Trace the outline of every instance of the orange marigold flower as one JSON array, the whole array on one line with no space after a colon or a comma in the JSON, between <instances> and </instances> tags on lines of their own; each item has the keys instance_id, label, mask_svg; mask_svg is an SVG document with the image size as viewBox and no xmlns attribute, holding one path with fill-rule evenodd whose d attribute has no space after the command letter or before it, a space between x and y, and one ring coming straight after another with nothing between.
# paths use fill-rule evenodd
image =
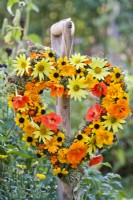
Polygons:
<instances>
[{"instance_id":1,"label":"orange marigold flower","mask_svg":"<svg viewBox=\"0 0 133 200\"><path fill-rule=\"evenodd\" d=\"M50 161L54 166L58 160L56 155L52 155L50 158Z\"/></svg>"},{"instance_id":2,"label":"orange marigold flower","mask_svg":"<svg viewBox=\"0 0 133 200\"><path fill-rule=\"evenodd\" d=\"M121 100L118 100L116 104L112 104L109 108L108 110L109 114L115 117L120 119L125 118L131 113L131 111L128 104L128 101L124 99L119 99Z\"/></svg>"},{"instance_id":3,"label":"orange marigold flower","mask_svg":"<svg viewBox=\"0 0 133 200\"><path fill-rule=\"evenodd\" d=\"M79 164L86 155L87 153L87 148L88 150L87 146L85 146L83 142L79 141L80 142L73 143L69 148L67 154L67 158L69 163L72 164Z\"/></svg>"},{"instance_id":4,"label":"orange marigold flower","mask_svg":"<svg viewBox=\"0 0 133 200\"><path fill-rule=\"evenodd\" d=\"M38 145L38 149L41 151L43 151L45 147L45 144L43 143Z\"/></svg>"},{"instance_id":5,"label":"orange marigold flower","mask_svg":"<svg viewBox=\"0 0 133 200\"><path fill-rule=\"evenodd\" d=\"M108 84L108 86L111 82L111 78L113 78L109 75L107 75L104 80L104 82Z\"/></svg>"},{"instance_id":6,"label":"orange marigold flower","mask_svg":"<svg viewBox=\"0 0 133 200\"><path fill-rule=\"evenodd\" d=\"M86 119L87 121L98 120L100 117L102 110L101 106L99 104L95 104L95 105L88 109L86 116Z\"/></svg>"},{"instance_id":7,"label":"orange marigold flower","mask_svg":"<svg viewBox=\"0 0 133 200\"><path fill-rule=\"evenodd\" d=\"M68 149L64 148L60 149L59 148L58 154L58 158L59 162L63 164L64 163L68 163L67 159L67 155Z\"/></svg>"},{"instance_id":8,"label":"orange marigold flower","mask_svg":"<svg viewBox=\"0 0 133 200\"><path fill-rule=\"evenodd\" d=\"M63 76L67 76L72 77L72 74L73 76L76 72L76 71L75 67L69 64L68 64L64 66L61 66L61 71L60 75Z\"/></svg>"},{"instance_id":9,"label":"orange marigold flower","mask_svg":"<svg viewBox=\"0 0 133 200\"><path fill-rule=\"evenodd\" d=\"M90 135L92 133L92 129L88 126L83 129L83 130L86 135Z\"/></svg>"},{"instance_id":10,"label":"orange marigold flower","mask_svg":"<svg viewBox=\"0 0 133 200\"><path fill-rule=\"evenodd\" d=\"M92 94L98 97L101 97L103 94L105 96L107 93L107 87L103 82L99 82L101 83L95 85L94 88L91 89Z\"/></svg>"}]
</instances>

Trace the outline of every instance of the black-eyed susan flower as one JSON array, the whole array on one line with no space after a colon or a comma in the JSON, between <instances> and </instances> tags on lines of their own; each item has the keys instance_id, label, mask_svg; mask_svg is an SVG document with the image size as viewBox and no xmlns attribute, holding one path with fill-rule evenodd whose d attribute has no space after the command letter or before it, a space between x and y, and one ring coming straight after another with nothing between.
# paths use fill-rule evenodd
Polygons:
<instances>
[{"instance_id":1,"label":"black-eyed susan flower","mask_svg":"<svg viewBox=\"0 0 133 200\"><path fill-rule=\"evenodd\" d=\"M114 69L113 67L113 72L109 75L111 75L111 81L114 81L112 82L117 83L121 81L122 79L123 81L124 76L123 78L122 71L121 72L120 68L116 67Z\"/></svg>"},{"instance_id":2,"label":"black-eyed susan flower","mask_svg":"<svg viewBox=\"0 0 133 200\"><path fill-rule=\"evenodd\" d=\"M61 80L60 71L57 69L52 69L49 74L49 79L54 82L59 82L57 81Z\"/></svg>"},{"instance_id":3,"label":"black-eyed susan flower","mask_svg":"<svg viewBox=\"0 0 133 200\"><path fill-rule=\"evenodd\" d=\"M30 146L36 146L36 144L38 141L39 140L35 138L33 134L34 133L29 132L31 133L24 133L22 139L22 140L26 142L28 146L32 145Z\"/></svg>"},{"instance_id":4,"label":"black-eyed susan flower","mask_svg":"<svg viewBox=\"0 0 133 200\"><path fill-rule=\"evenodd\" d=\"M17 113L15 119L15 121L16 125L20 127L21 128L25 127L23 126L29 123L28 117L30 117L28 115L24 115L19 113Z\"/></svg>"},{"instance_id":5,"label":"black-eyed susan flower","mask_svg":"<svg viewBox=\"0 0 133 200\"><path fill-rule=\"evenodd\" d=\"M64 66L68 64L68 59L65 55L65 57L61 57L57 60L58 68L62 68L60 67Z\"/></svg>"},{"instance_id":6,"label":"black-eyed susan flower","mask_svg":"<svg viewBox=\"0 0 133 200\"><path fill-rule=\"evenodd\" d=\"M92 133L94 133L99 130L102 129L103 129L104 126L102 121L100 120L96 120L92 122L89 126L92 130Z\"/></svg>"},{"instance_id":7,"label":"black-eyed susan flower","mask_svg":"<svg viewBox=\"0 0 133 200\"><path fill-rule=\"evenodd\" d=\"M53 174L58 176L60 178L64 177L63 176L63 175L67 175L68 173L68 172L65 168L61 169L59 166L58 168L53 170Z\"/></svg>"}]
</instances>

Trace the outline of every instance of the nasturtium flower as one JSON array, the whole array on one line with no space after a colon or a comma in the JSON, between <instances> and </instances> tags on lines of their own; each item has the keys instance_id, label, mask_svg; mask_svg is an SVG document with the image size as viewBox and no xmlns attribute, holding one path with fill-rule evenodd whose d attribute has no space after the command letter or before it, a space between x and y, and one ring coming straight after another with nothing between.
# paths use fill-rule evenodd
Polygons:
<instances>
[{"instance_id":1,"label":"nasturtium flower","mask_svg":"<svg viewBox=\"0 0 133 200\"><path fill-rule=\"evenodd\" d=\"M84 84L85 84L87 89L89 90L93 88L95 85L99 83L99 81L98 80L94 78L92 74L87 74L86 78L85 76Z\"/></svg>"},{"instance_id":2,"label":"nasturtium flower","mask_svg":"<svg viewBox=\"0 0 133 200\"><path fill-rule=\"evenodd\" d=\"M105 59L97 58L92 58L92 63L88 65L91 67L87 69L88 73L92 74L93 76L94 77L99 80L103 80L105 76L106 77L110 72L109 73L109 69L106 65L107 61L103 60Z\"/></svg>"},{"instance_id":3,"label":"nasturtium flower","mask_svg":"<svg viewBox=\"0 0 133 200\"><path fill-rule=\"evenodd\" d=\"M61 123L62 119L62 117L61 116L56 114L57 113L51 112L50 114L43 116L42 117L42 124L46 126L52 130L57 130L58 129L58 125Z\"/></svg>"},{"instance_id":4,"label":"nasturtium flower","mask_svg":"<svg viewBox=\"0 0 133 200\"><path fill-rule=\"evenodd\" d=\"M24 107L29 101L29 97L25 95L24 96L20 95L18 95L14 97L13 100L13 104L14 108L18 108L16 109Z\"/></svg>"},{"instance_id":5,"label":"nasturtium flower","mask_svg":"<svg viewBox=\"0 0 133 200\"><path fill-rule=\"evenodd\" d=\"M44 79L44 75L49 76L50 71L53 66L52 67L52 62L51 62L47 59L42 59L41 61L34 65L36 66L33 68L33 73L32 71L31 77L32 75L34 79L35 78L38 77L40 81L43 81Z\"/></svg>"},{"instance_id":6,"label":"nasturtium flower","mask_svg":"<svg viewBox=\"0 0 133 200\"><path fill-rule=\"evenodd\" d=\"M90 167L97 164L101 163L103 160L103 156L102 155L98 155L93 157L90 159L88 166L89 164L89 168Z\"/></svg>"},{"instance_id":7,"label":"nasturtium flower","mask_svg":"<svg viewBox=\"0 0 133 200\"><path fill-rule=\"evenodd\" d=\"M81 79L80 77L79 75L76 77L73 76L72 79L69 79L69 84L67 86L69 89L68 93L72 99L73 98L75 99L73 100L77 100L81 101L81 98L85 98L88 94L87 91L83 90L87 87L86 86L83 81L84 80L83 76Z\"/></svg>"},{"instance_id":8,"label":"nasturtium flower","mask_svg":"<svg viewBox=\"0 0 133 200\"><path fill-rule=\"evenodd\" d=\"M86 56L81 56L79 52L78 54L76 54L72 55L70 59L69 60L71 65L75 66L77 71L79 68L82 68L86 65L85 60L86 62Z\"/></svg>"},{"instance_id":9,"label":"nasturtium flower","mask_svg":"<svg viewBox=\"0 0 133 200\"><path fill-rule=\"evenodd\" d=\"M13 65L15 69L14 68L14 72L15 72L17 76L23 76L26 71L28 73L29 68L31 68L30 64L30 60L26 58L26 55L24 54L20 54L18 58L17 56L15 61L14 59L14 64Z\"/></svg>"},{"instance_id":10,"label":"nasturtium flower","mask_svg":"<svg viewBox=\"0 0 133 200\"><path fill-rule=\"evenodd\" d=\"M92 94L97 97L101 97L102 95L106 96L107 94L107 86L102 82L101 82L97 84L91 89Z\"/></svg>"},{"instance_id":11,"label":"nasturtium flower","mask_svg":"<svg viewBox=\"0 0 133 200\"><path fill-rule=\"evenodd\" d=\"M95 105L89 108L86 115L86 119L87 121L98 120L100 118L102 110L102 106L101 108L100 104L95 104Z\"/></svg>"},{"instance_id":12,"label":"nasturtium flower","mask_svg":"<svg viewBox=\"0 0 133 200\"><path fill-rule=\"evenodd\" d=\"M34 126L36 129L37 130L32 133L35 135L35 138L38 138L39 142L44 141L42 142L46 143L46 140L51 140L52 139L52 135L54 134L50 129L42 124L40 126L37 124L33 122L32 122Z\"/></svg>"},{"instance_id":13,"label":"nasturtium flower","mask_svg":"<svg viewBox=\"0 0 133 200\"><path fill-rule=\"evenodd\" d=\"M125 123L125 120L123 119L119 119L115 117L108 114L109 115L103 116L101 117L106 121L103 122L104 126L105 129L106 127L108 131L113 130L114 134L115 133L119 131L119 129L123 129L123 125L121 125Z\"/></svg>"}]
</instances>

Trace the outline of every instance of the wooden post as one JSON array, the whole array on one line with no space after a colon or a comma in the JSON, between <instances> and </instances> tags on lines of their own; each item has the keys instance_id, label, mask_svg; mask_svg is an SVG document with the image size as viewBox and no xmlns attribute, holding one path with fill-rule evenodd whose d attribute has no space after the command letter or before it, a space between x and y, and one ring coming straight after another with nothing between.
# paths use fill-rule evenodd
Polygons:
<instances>
[{"instance_id":1,"label":"wooden post","mask_svg":"<svg viewBox=\"0 0 133 200\"><path fill-rule=\"evenodd\" d=\"M57 54L58 56L62 57L66 56L69 58L70 56L73 52L73 39L74 33L75 27L74 29L74 24L71 20L71 18L63 20L62 20L51 26L51 45L53 49ZM66 136L67 138L70 134L71 127L70 118L70 99L64 97L60 98L58 96L57 100L56 107L57 114L61 115L63 119L62 122L61 126L66 130ZM72 198L72 191L71 186L63 182L59 179L58 180L58 200L71 200Z\"/></svg>"}]
</instances>

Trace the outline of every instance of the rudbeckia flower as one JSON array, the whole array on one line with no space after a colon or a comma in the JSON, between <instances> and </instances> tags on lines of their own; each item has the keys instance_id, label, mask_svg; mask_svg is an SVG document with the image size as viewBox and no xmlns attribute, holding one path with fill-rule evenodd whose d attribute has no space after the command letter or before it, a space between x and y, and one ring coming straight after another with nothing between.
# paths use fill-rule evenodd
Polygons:
<instances>
[{"instance_id":1,"label":"rudbeckia flower","mask_svg":"<svg viewBox=\"0 0 133 200\"><path fill-rule=\"evenodd\" d=\"M59 166L57 169L54 169L53 174L58 176L60 179L63 175L67 175L68 173L68 172L65 168L61 169Z\"/></svg>"},{"instance_id":2,"label":"rudbeckia flower","mask_svg":"<svg viewBox=\"0 0 133 200\"><path fill-rule=\"evenodd\" d=\"M57 130L58 129L58 125L61 123L62 119L62 117L53 112L45 116L42 116L42 124L48 127L52 130Z\"/></svg>"},{"instance_id":3,"label":"rudbeckia flower","mask_svg":"<svg viewBox=\"0 0 133 200\"><path fill-rule=\"evenodd\" d=\"M86 120L88 121L97 120L99 119L102 111L102 107L98 104L95 104L95 105L88 109L86 116Z\"/></svg>"}]
</instances>

